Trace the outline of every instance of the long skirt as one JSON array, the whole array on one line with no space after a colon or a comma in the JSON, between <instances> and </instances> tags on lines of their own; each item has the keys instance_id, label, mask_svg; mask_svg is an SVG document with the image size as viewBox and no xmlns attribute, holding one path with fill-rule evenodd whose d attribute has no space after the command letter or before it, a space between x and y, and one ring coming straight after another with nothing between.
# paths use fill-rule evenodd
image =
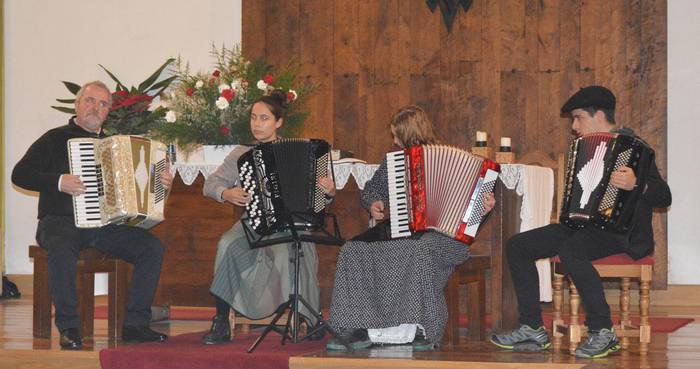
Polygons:
<instances>
[{"instance_id":1,"label":"long skirt","mask_svg":"<svg viewBox=\"0 0 700 369\"><path fill-rule=\"evenodd\" d=\"M291 258L294 254L294 243L289 243L251 249L240 222L237 222L230 230L223 234L219 241L215 260L214 279L210 289L211 293L229 303L236 312L252 319L260 319L269 316L275 312L278 306L287 301L294 288L294 264ZM303 242L301 247L303 256L300 260L300 280L299 291L302 297L311 305L315 312L319 313L319 283L317 277L318 257L313 243ZM317 322L314 316L300 303L300 312L308 318L313 325Z\"/></svg>"},{"instance_id":2,"label":"long skirt","mask_svg":"<svg viewBox=\"0 0 700 369\"><path fill-rule=\"evenodd\" d=\"M334 329L383 328L397 326L401 324L421 324L425 330L426 338L436 345L440 343L447 321L447 308L443 291L447 281L455 267L468 259L469 253L466 245L446 236L433 232L427 232L416 238L401 239L375 242L349 241L342 248L338 260L329 319L330 324Z\"/></svg>"}]
</instances>

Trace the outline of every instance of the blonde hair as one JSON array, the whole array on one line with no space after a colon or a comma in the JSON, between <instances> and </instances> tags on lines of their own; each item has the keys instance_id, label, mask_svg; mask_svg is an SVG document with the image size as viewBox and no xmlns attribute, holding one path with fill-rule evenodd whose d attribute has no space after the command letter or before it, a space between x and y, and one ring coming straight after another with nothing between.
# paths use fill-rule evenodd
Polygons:
<instances>
[{"instance_id":1,"label":"blonde hair","mask_svg":"<svg viewBox=\"0 0 700 369\"><path fill-rule=\"evenodd\" d=\"M399 141L406 147L425 144L434 144L439 142L434 132L432 124L425 111L420 107L416 105L408 105L400 109L391 119L391 125L394 134Z\"/></svg>"}]
</instances>

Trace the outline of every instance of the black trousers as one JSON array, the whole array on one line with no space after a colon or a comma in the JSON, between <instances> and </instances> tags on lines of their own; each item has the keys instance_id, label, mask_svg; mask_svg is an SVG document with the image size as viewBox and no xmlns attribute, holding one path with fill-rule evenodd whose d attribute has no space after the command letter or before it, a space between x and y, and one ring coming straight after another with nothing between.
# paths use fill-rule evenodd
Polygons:
<instances>
[{"instance_id":1,"label":"black trousers","mask_svg":"<svg viewBox=\"0 0 700 369\"><path fill-rule=\"evenodd\" d=\"M606 301L601 278L590 261L624 251L623 246L627 242L624 236L589 227L578 230L573 230L562 224L552 224L547 226L521 233L511 238L507 244L506 254L518 301L519 322L535 328L543 325L541 314L539 290L539 281L535 263L537 259L552 257L558 255L571 276L580 294L586 313L586 325L592 330L612 327L609 307Z\"/></svg>"},{"instance_id":2,"label":"black trousers","mask_svg":"<svg viewBox=\"0 0 700 369\"><path fill-rule=\"evenodd\" d=\"M129 290L124 325L148 325L151 319L151 305L159 278L164 250L164 246L159 239L146 230L136 227L111 225L92 229L80 229L76 227L72 216L59 216L47 215L39 221L36 238L42 248L48 251L49 290L56 309L55 320L58 330L80 327L80 319L77 313L76 272L79 253L82 249L91 247L133 264L134 268Z\"/></svg>"}]
</instances>

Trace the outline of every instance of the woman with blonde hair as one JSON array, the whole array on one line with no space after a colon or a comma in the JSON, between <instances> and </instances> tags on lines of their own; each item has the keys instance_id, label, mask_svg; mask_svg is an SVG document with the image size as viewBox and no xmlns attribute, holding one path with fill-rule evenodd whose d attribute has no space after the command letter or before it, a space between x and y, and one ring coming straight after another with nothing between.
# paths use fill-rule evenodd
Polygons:
<instances>
[{"instance_id":1,"label":"woman with blonde hair","mask_svg":"<svg viewBox=\"0 0 700 369\"><path fill-rule=\"evenodd\" d=\"M413 343L413 350L432 349L441 340L447 321L447 310L443 290L448 279L455 267L469 259L469 250L467 245L445 235L432 231L417 233L410 237L391 240L382 229L387 230L389 192L387 184L387 164L385 158L361 194L361 203L375 221L386 221L348 242L342 248L338 259L329 320L330 325L339 337L326 343L329 350L345 350L347 346L356 349L369 347L373 342L393 344ZM398 148L437 143L432 124L424 110L418 106L410 105L400 109L392 118L390 127L394 142ZM489 211L495 204L494 196L489 196L484 207Z\"/></svg>"}]
</instances>

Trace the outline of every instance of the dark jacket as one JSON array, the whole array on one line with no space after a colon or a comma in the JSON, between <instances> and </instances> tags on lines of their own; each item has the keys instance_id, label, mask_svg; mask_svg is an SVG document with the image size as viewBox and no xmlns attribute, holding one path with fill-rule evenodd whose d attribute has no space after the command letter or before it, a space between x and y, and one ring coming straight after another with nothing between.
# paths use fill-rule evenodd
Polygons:
<instances>
[{"instance_id":1,"label":"dark jacket","mask_svg":"<svg viewBox=\"0 0 700 369\"><path fill-rule=\"evenodd\" d=\"M654 160L652 163L646 178L645 190L643 192L634 215L634 224L628 235L629 244L625 246L627 247L626 253L635 259L641 258L652 253L654 246L654 240L652 222L652 212L653 208L665 208L671 205L672 199L671 193L667 184L661 176Z\"/></svg>"},{"instance_id":2,"label":"dark jacket","mask_svg":"<svg viewBox=\"0 0 700 369\"><path fill-rule=\"evenodd\" d=\"M645 179L645 187L639 200L633 218L633 225L627 236L628 244L623 245L628 255L635 259L639 259L652 253L654 248L654 241L652 221L653 208L665 208L671 205L672 199L671 193L668 185L665 180L661 177L654 159L651 163ZM626 127L622 127L614 132L635 136L633 131Z\"/></svg>"},{"instance_id":3,"label":"dark jacket","mask_svg":"<svg viewBox=\"0 0 700 369\"><path fill-rule=\"evenodd\" d=\"M61 175L70 173L68 158L67 141L72 138L83 137L101 138L106 136L102 133L97 134L86 131L76 124L73 116L66 125L49 130L31 145L25 154L15 166L11 176L12 183L24 189L39 192L39 199L38 218L40 219L47 215L58 215L73 216L72 196L59 191L58 182Z\"/></svg>"}]
</instances>

